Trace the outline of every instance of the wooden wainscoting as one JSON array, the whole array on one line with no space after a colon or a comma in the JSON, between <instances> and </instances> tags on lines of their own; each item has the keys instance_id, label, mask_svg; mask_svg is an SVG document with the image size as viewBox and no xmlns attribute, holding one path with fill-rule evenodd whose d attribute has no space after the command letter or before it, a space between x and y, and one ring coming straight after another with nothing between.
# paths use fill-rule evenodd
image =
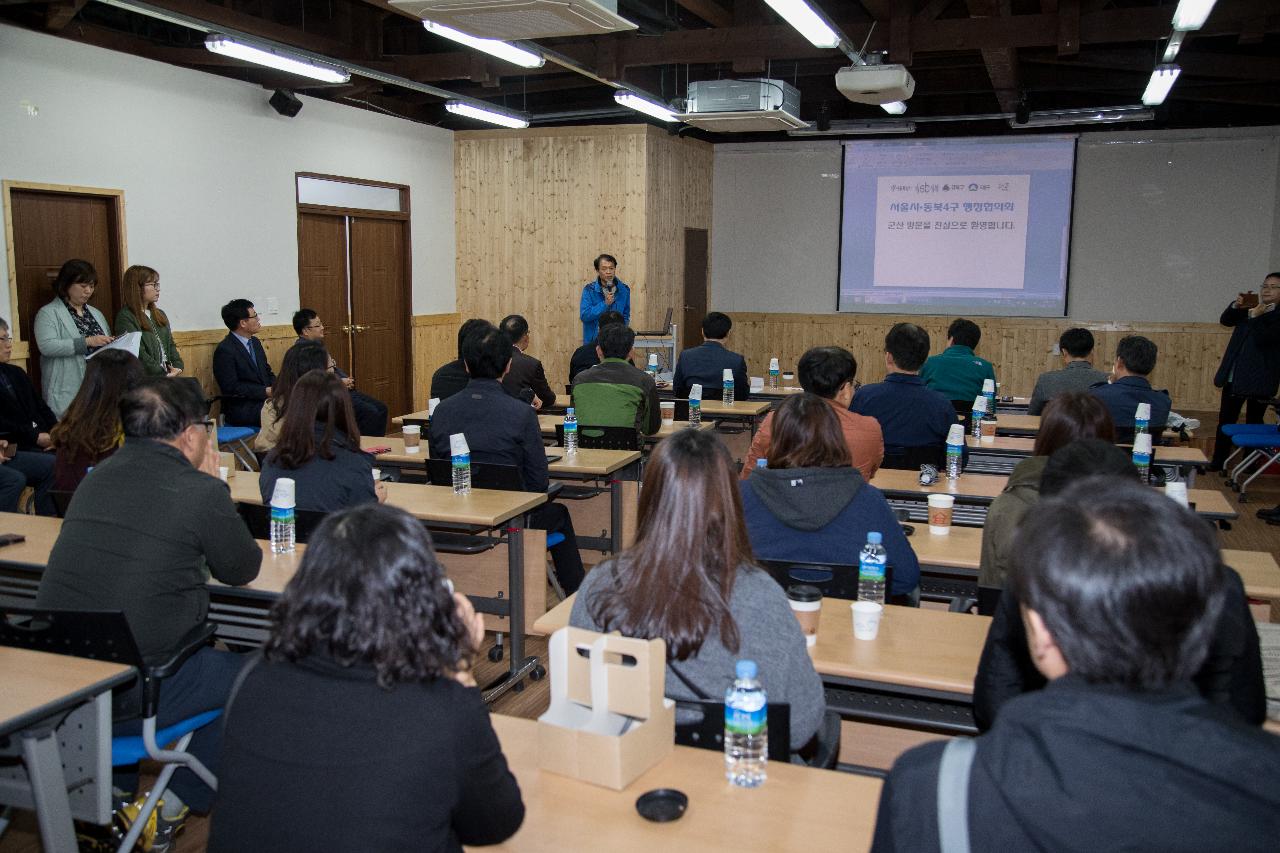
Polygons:
<instances>
[{"instance_id":1,"label":"wooden wainscoting","mask_svg":"<svg viewBox=\"0 0 1280 853\"><path fill-rule=\"evenodd\" d=\"M427 409L431 376L440 366L457 358L457 332L461 321L459 313L430 315L415 315L412 320L413 386L413 412ZM405 413L391 412L392 417Z\"/></svg>"}]
</instances>

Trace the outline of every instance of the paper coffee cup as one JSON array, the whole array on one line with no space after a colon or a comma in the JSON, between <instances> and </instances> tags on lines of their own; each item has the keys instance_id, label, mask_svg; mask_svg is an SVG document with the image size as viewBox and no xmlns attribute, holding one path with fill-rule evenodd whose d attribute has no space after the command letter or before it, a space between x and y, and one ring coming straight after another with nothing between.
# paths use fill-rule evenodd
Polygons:
<instances>
[{"instance_id":1,"label":"paper coffee cup","mask_svg":"<svg viewBox=\"0 0 1280 853\"><path fill-rule=\"evenodd\" d=\"M790 382L795 380L795 376L793 372L784 372L782 375L784 381Z\"/></svg>"},{"instance_id":2,"label":"paper coffee cup","mask_svg":"<svg viewBox=\"0 0 1280 853\"><path fill-rule=\"evenodd\" d=\"M381 469L374 467L376 468L372 468L372 479L376 482L381 481Z\"/></svg>"},{"instance_id":3,"label":"paper coffee cup","mask_svg":"<svg viewBox=\"0 0 1280 853\"><path fill-rule=\"evenodd\" d=\"M291 508L296 506L296 484L293 479L281 477L275 481L270 506L284 508Z\"/></svg>"},{"instance_id":4,"label":"paper coffee cup","mask_svg":"<svg viewBox=\"0 0 1280 853\"><path fill-rule=\"evenodd\" d=\"M469 447L464 433L455 433L450 435L450 450L451 456L469 455Z\"/></svg>"},{"instance_id":5,"label":"paper coffee cup","mask_svg":"<svg viewBox=\"0 0 1280 853\"><path fill-rule=\"evenodd\" d=\"M749 380L750 389L754 392L763 390L764 386L764 378L752 376Z\"/></svg>"},{"instance_id":6,"label":"paper coffee cup","mask_svg":"<svg viewBox=\"0 0 1280 853\"><path fill-rule=\"evenodd\" d=\"M947 439L947 443L952 444L964 444L965 440L964 435L964 425L957 423L950 426Z\"/></svg>"},{"instance_id":7,"label":"paper coffee cup","mask_svg":"<svg viewBox=\"0 0 1280 853\"><path fill-rule=\"evenodd\" d=\"M1141 453L1150 454L1152 450L1152 436L1148 433L1138 433L1134 438L1134 451Z\"/></svg>"},{"instance_id":8,"label":"paper coffee cup","mask_svg":"<svg viewBox=\"0 0 1280 853\"><path fill-rule=\"evenodd\" d=\"M229 481L230 470L228 466L219 466L219 477L224 483Z\"/></svg>"},{"instance_id":9,"label":"paper coffee cup","mask_svg":"<svg viewBox=\"0 0 1280 853\"><path fill-rule=\"evenodd\" d=\"M986 400L985 396L980 395L974 399L972 410L973 414L985 414L987 409Z\"/></svg>"},{"instance_id":10,"label":"paper coffee cup","mask_svg":"<svg viewBox=\"0 0 1280 853\"><path fill-rule=\"evenodd\" d=\"M1189 507L1187 484L1184 482L1167 482L1164 487L1166 495L1184 507Z\"/></svg>"},{"instance_id":11,"label":"paper coffee cup","mask_svg":"<svg viewBox=\"0 0 1280 853\"><path fill-rule=\"evenodd\" d=\"M433 416L437 406L440 402L440 398L430 398L428 402L428 414L429 418Z\"/></svg>"},{"instance_id":12,"label":"paper coffee cup","mask_svg":"<svg viewBox=\"0 0 1280 853\"><path fill-rule=\"evenodd\" d=\"M406 452L409 453L416 453L420 451L421 429L421 425L405 425L402 429L402 434Z\"/></svg>"},{"instance_id":13,"label":"paper coffee cup","mask_svg":"<svg viewBox=\"0 0 1280 853\"><path fill-rule=\"evenodd\" d=\"M661 418L663 424L673 424L674 420L674 413L675 405L673 401L665 401L660 402Z\"/></svg>"},{"instance_id":14,"label":"paper coffee cup","mask_svg":"<svg viewBox=\"0 0 1280 853\"><path fill-rule=\"evenodd\" d=\"M658 355L655 353L650 353L648 357L647 363L649 367L658 367Z\"/></svg>"},{"instance_id":15,"label":"paper coffee cup","mask_svg":"<svg viewBox=\"0 0 1280 853\"><path fill-rule=\"evenodd\" d=\"M997 420L994 418L988 418L984 417L980 424L980 439L982 443L994 443L997 429Z\"/></svg>"},{"instance_id":16,"label":"paper coffee cup","mask_svg":"<svg viewBox=\"0 0 1280 853\"><path fill-rule=\"evenodd\" d=\"M1138 403L1136 409L1135 418L1137 419L1149 421L1151 416L1151 404L1147 403Z\"/></svg>"},{"instance_id":17,"label":"paper coffee cup","mask_svg":"<svg viewBox=\"0 0 1280 853\"><path fill-rule=\"evenodd\" d=\"M769 366L770 371L779 371L779 359L775 357L770 359Z\"/></svg>"},{"instance_id":18,"label":"paper coffee cup","mask_svg":"<svg viewBox=\"0 0 1280 853\"><path fill-rule=\"evenodd\" d=\"M703 388L701 384L695 383L690 386L690 389L688 395L688 400L701 400L702 396Z\"/></svg>"},{"instance_id":19,"label":"paper coffee cup","mask_svg":"<svg viewBox=\"0 0 1280 853\"><path fill-rule=\"evenodd\" d=\"M994 393L996 389L995 381L992 379L984 379L983 382L982 390L984 394L989 393Z\"/></svg>"},{"instance_id":20,"label":"paper coffee cup","mask_svg":"<svg viewBox=\"0 0 1280 853\"><path fill-rule=\"evenodd\" d=\"M722 372L722 381L728 381L732 382L734 378L732 369L728 368L724 368Z\"/></svg>"},{"instance_id":21,"label":"paper coffee cup","mask_svg":"<svg viewBox=\"0 0 1280 853\"><path fill-rule=\"evenodd\" d=\"M937 535L949 535L952 519L955 500L954 496L945 494L929 494L928 502L929 533Z\"/></svg>"},{"instance_id":22,"label":"paper coffee cup","mask_svg":"<svg viewBox=\"0 0 1280 853\"><path fill-rule=\"evenodd\" d=\"M793 612L799 623L808 647L815 646L820 619L822 600L822 592L816 587L809 585L793 585L786 588L786 593Z\"/></svg>"},{"instance_id":23,"label":"paper coffee cup","mask_svg":"<svg viewBox=\"0 0 1280 853\"><path fill-rule=\"evenodd\" d=\"M855 638L859 640L872 640L876 639L883 612L883 606L875 602L859 600L851 604L854 634Z\"/></svg>"}]
</instances>

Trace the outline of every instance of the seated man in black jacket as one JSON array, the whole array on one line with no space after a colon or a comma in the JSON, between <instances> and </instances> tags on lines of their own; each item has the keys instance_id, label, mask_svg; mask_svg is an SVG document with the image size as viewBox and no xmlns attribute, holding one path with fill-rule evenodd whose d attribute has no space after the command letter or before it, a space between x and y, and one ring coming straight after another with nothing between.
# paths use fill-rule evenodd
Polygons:
<instances>
[{"instance_id":1,"label":"seated man in black jacket","mask_svg":"<svg viewBox=\"0 0 1280 853\"><path fill-rule=\"evenodd\" d=\"M56 515L55 508L47 493L54 479L55 458L49 433L57 419L35 389L27 373L19 367L8 363L12 353L12 335L6 321L0 317L0 451L0 512L18 512L20 495L28 485L34 489L35 510L42 515Z\"/></svg>"},{"instance_id":2,"label":"seated man in black jacket","mask_svg":"<svg viewBox=\"0 0 1280 853\"><path fill-rule=\"evenodd\" d=\"M495 327L487 320L473 318L463 322L458 333L458 358L443 365L432 374L428 397L443 400L464 389L471 379L464 365L462 352L464 340L469 336Z\"/></svg>"},{"instance_id":3,"label":"seated man in black jacket","mask_svg":"<svg viewBox=\"0 0 1280 853\"><path fill-rule=\"evenodd\" d=\"M600 358L597 352L599 341L597 331L597 337L588 343L577 348L571 356L569 367L568 382L572 383L579 373L600 363ZM616 311L608 310L599 315L598 328L602 328L608 325L625 325L622 314Z\"/></svg>"},{"instance_id":4,"label":"seated man in black jacket","mask_svg":"<svg viewBox=\"0 0 1280 853\"><path fill-rule=\"evenodd\" d=\"M975 850L1273 850L1280 835L1280 739L1244 723L1235 713L1202 697L1193 681L1211 647L1230 582L1212 530L1192 512L1144 485L1114 477L1089 477L1040 504L1019 532L1018 545L1023 557L1013 568L1007 589L1018 598L1034 667L1049 681L1045 688L1010 700L987 735L929 744L908 751L896 762L882 790L873 851L936 851L944 838Z\"/></svg>"},{"instance_id":5,"label":"seated man in black jacket","mask_svg":"<svg viewBox=\"0 0 1280 853\"><path fill-rule=\"evenodd\" d=\"M555 406L556 394L548 384L542 363L536 358L526 354L531 338L528 322L520 315L512 314L501 320L500 328L512 343L512 360L510 368L501 383L508 393L540 410Z\"/></svg>"},{"instance_id":6,"label":"seated man in black jacket","mask_svg":"<svg viewBox=\"0 0 1280 853\"><path fill-rule=\"evenodd\" d=\"M450 457L450 436L459 433L465 435L472 462L511 465L520 471L525 491L546 493L549 485L548 464L535 409L509 395L499 382L510 367L512 349L507 335L490 325L486 331L465 336L462 346L462 359L471 380L464 390L441 401L431 419L429 430L429 451L431 458L446 459ZM584 578L584 571L572 522L567 509L561 503L549 502L529 513L529 527L563 535L565 540L550 549L558 581L567 595L575 592Z\"/></svg>"}]
</instances>

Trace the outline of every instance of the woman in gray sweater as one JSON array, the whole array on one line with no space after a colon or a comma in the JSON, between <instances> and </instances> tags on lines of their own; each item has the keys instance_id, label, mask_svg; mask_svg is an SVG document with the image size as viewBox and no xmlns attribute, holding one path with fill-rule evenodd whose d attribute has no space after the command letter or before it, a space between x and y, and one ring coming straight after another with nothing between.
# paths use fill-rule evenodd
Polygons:
<instances>
[{"instance_id":1,"label":"woman in gray sweater","mask_svg":"<svg viewBox=\"0 0 1280 853\"><path fill-rule=\"evenodd\" d=\"M666 695L672 699L720 701L733 681L736 660L755 660L770 702L790 704L790 739L793 750L804 746L817 731L826 705L821 682L808 655L802 633L781 587L765 572L754 565L729 452L714 434L688 429L659 443L648 464L640 501L635 544L620 555L597 566L581 585L569 620L572 626L644 639L661 637L667 644Z\"/></svg>"}]
</instances>

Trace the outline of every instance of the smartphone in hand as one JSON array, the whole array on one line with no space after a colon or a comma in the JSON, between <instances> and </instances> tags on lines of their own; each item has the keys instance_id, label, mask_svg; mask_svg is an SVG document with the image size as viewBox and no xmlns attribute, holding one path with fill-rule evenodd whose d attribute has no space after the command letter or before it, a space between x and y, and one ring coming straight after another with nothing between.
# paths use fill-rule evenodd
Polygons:
<instances>
[{"instance_id":1,"label":"smartphone in hand","mask_svg":"<svg viewBox=\"0 0 1280 853\"><path fill-rule=\"evenodd\" d=\"M1238 294L1238 304L1240 308L1250 309L1259 305L1259 295L1251 290Z\"/></svg>"}]
</instances>

